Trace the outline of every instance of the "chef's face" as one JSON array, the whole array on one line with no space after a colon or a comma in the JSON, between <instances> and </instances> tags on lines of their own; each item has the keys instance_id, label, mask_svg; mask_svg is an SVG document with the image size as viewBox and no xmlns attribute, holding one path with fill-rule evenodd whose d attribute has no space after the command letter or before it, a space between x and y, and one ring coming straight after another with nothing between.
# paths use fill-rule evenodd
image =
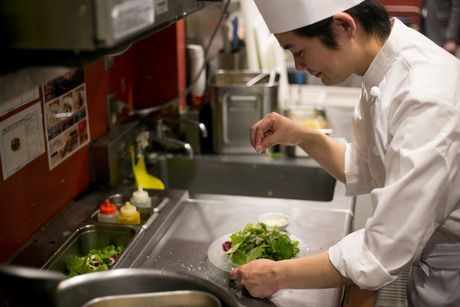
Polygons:
<instances>
[{"instance_id":1,"label":"chef's face","mask_svg":"<svg viewBox=\"0 0 460 307\"><path fill-rule=\"evenodd\" d=\"M339 49L332 49L321 42L319 38L315 37L310 38L300 36L292 32L288 32L275 35L281 46L292 53L295 61L296 69L301 71L305 71L318 78L326 85L334 85L343 81L353 73L350 61L350 55L347 51L346 44L345 46L338 41Z\"/></svg>"}]
</instances>

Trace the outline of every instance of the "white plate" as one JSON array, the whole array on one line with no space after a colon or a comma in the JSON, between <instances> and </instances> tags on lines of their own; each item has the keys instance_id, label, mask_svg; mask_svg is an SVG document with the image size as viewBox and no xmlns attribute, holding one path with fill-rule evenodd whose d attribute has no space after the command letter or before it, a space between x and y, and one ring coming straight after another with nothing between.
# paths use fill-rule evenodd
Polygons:
<instances>
[{"instance_id":1,"label":"white plate","mask_svg":"<svg viewBox=\"0 0 460 307\"><path fill-rule=\"evenodd\" d=\"M230 240L231 233L223 236L219 238L212 242L208 249L208 258L211 263L215 266L224 271L229 272L233 269L239 267L239 265L232 263L229 256L225 255L222 246L223 243ZM302 240L297 237L293 235L289 234L290 239L294 241L299 241L298 247L299 251L295 258L300 258L308 255L309 248Z\"/></svg>"}]
</instances>

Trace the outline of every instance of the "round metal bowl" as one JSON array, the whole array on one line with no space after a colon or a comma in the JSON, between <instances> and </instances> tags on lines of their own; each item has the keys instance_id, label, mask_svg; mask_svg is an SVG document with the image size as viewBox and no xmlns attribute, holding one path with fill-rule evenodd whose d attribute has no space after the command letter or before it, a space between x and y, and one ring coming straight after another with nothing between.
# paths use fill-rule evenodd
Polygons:
<instances>
[{"instance_id":1,"label":"round metal bowl","mask_svg":"<svg viewBox=\"0 0 460 307\"><path fill-rule=\"evenodd\" d=\"M186 295L182 299L188 301L190 294L194 295L198 294L202 298L206 296L217 298L218 302L217 306L228 307L238 307L239 303L235 297L226 289L213 282L197 276L189 274L149 269L116 269L109 271L90 273L68 278L61 273L33 268L0 264L0 306L5 298L12 306L35 306L66 307L81 307L97 299L118 296L118 299L127 299L119 297L137 294L145 294L141 298L156 299L173 294L178 298L177 294ZM195 306L191 304L182 306ZM139 300L138 296L134 297Z\"/></svg>"},{"instance_id":2,"label":"round metal bowl","mask_svg":"<svg viewBox=\"0 0 460 307\"><path fill-rule=\"evenodd\" d=\"M238 302L234 296L227 290L216 284L200 277L189 274L147 269L116 269L111 271L91 273L70 278L59 283L56 293L56 305L60 307L79 307L96 298L117 295L161 292L186 290L199 291L211 294L218 298L223 307L235 307L239 306Z\"/></svg>"}]
</instances>

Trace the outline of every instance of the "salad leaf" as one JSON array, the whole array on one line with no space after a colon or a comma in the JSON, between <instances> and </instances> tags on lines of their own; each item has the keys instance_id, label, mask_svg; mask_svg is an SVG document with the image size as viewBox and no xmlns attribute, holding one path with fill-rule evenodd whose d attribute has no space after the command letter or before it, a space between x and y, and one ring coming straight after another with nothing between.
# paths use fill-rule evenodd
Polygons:
<instances>
[{"instance_id":1,"label":"salad leaf","mask_svg":"<svg viewBox=\"0 0 460 307\"><path fill-rule=\"evenodd\" d=\"M251 224L247 224L245 228L232 234L230 238L231 247L223 253L228 256L234 264L241 265L249 262L253 260L264 258L265 259L278 260L289 259L294 257L298 254L299 250L298 246L299 242L291 240L288 234L280 231L278 226L268 228L264 223L259 223L255 225Z\"/></svg>"},{"instance_id":2,"label":"salad leaf","mask_svg":"<svg viewBox=\"0 0 460 307\"><path fill-rule=\"evenodd\" d=\"M86 255L81 257L75 256L71 259L67 265L68 276L73 276L91 272L102 271L107 271L115 263L116 259L120 256L123 251L123 246L118 246L110 245L100 249L93 249Z\"/></svg>"}]
</instances>

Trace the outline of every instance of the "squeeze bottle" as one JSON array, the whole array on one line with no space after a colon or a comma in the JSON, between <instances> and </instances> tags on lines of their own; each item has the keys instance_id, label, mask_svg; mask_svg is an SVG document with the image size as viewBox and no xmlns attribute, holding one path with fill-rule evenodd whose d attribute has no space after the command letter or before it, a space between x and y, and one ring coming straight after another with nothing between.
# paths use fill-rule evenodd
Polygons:
<instances>
[{"instance_id":1,"label":"squeeze bottle","mask_svg":"<svg viewBox=\"0 0 460 307\"><path fill-rule=\"evenodd\" d=\"M137 210L135 206L134 206L129 202L125 202L125 205L120 208L120 213L118 217L118 222L121 224L140 224L140 214Z\"/></svg>"},{"instance_id":2,"label":"squeeze bottle","mask_svg":"<svg viewBox=\"0 0 460 307\"><path fill-rule=\"evenodd\" d=\"M151 207L152 209L151 200L151 199L147 191L143 190L142 186L140 185L139 185L137 190L133 192L131 199L131 203L137 208L140 214L141 220L141 221L145 221L148 219L152 212Z\"/></svg>"},{"instance_id":3,"label":"squeeze bottle","mask_svg":"<svg viewBox=\"0 0 460 307\"><path fill-rule=\"evenodd\" d=\"M99 211L97 216L98 220L98 222L107 223L117 223L119 214L116 205L112 203L107 199L106 199L104 203L100 206Z\"/></svg>"},{"instance_id":4,"label":"squeeze bottle","mask_svg":"<svg viewBox=\"0 0 460 307\"><path fill-rule=\"evenodd\" d=\"M131 199L131 203L137 208L151 208L151 200L149 195L147 191L143 190L142 186L138 185L138 190L133 192Z\"/></svg>"}]
</instances>

